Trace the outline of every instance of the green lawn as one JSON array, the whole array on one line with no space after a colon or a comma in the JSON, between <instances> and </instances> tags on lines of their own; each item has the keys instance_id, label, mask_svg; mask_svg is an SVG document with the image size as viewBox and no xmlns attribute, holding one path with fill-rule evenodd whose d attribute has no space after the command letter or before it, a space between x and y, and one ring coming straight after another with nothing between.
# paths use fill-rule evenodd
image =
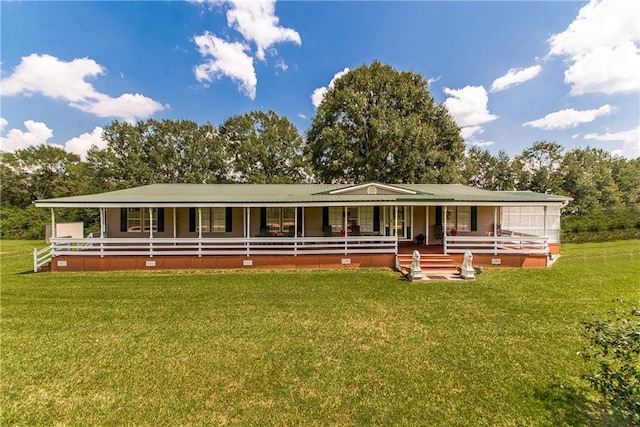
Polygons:
<instances>
[{"instance_id":1,"label":"green lawn","mask_svg":"<svg viewBox=\"0 0 640 427\"><path fill-rule=\"evenodd\" d=\"M387 270L250 272L189 271L140 273L30 273L32 248L43 243L1 241L1 425L154 425L158 424L315 425L590 425L615 424L615 420L603 416L595 395L580 377L587 369L576 353L583 346L581 321L619 306L615 299L637 304L640 300L640 240L564 246L562 258L550 269L488 269L473 283L447 282L412 284Z\"/></svg>"}]
</instances>

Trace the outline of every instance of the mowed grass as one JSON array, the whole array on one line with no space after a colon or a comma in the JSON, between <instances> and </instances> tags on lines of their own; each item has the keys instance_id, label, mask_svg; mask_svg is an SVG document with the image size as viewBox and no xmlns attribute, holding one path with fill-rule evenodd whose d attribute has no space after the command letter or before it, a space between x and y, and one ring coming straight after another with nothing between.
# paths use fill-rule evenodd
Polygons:
<instances>
[{"instance_id":1,"label":"mowed grass","mask_svg":"<svg viewBox=\"0 0 640 427\"><path fill-rule=\"evenodd\" d=\"M616 425L616 420L604 415L595 395L580 377L587 369L576 353L583 345L581 321L619 307L616 298L637 305L640 299L640 240L564 246L561 259L550 269L488 269L472 283L444 282L413 284L399 279L399 273L383 270L222 272L214 271L72 273L30 273L32 248L43 243L2 241L1 328L1 425L167 425L491 425Z\"/></svg>"}]
</instances>

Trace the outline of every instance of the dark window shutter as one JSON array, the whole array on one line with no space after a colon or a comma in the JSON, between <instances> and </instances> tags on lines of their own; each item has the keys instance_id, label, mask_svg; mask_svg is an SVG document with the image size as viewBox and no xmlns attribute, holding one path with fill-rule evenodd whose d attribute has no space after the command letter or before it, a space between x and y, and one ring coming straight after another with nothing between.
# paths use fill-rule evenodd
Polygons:
<instances>
[{"instance_id":1,"label":"dark window shutter","mask_svg":"<svg viewBox=\"0 0 640 427\"><path fill-rule=\"evenodd\" d=\"M157 208L157 231L160 232L164 232L164 208Z\"/></svg>"},{"instance_id":2,"label":"dark window shutter","mask_svg":"<svg viewBox=\"0 0 640 427\"><path fill-rule=\"evenodd\" d=\"M126 232L127 230L127 209L125 208L121 208L121 218L120 231L122 232Z\"/></svg>"},{"instance_id":3,"label":"dark window shutter","mask_svg":"<svg viewBox=\"0 0 640 427\"><path fill-rule=\"evenodd\" d=\"M295 209L297 209L297 234L301 235L303 231L303 208L299 207Z\"/></svg>"},{"instance_id":4,"label":"dark window shutter","mask_svg":"<svg viewBox=\"0 0 640 427\"><path fill-rule=\"evenodd\" d=\"M196 208L189 208L189 232L195 232L196 230Z\"/></svg>"},{"instance_id":5,"label":"dark window shutter","mask_svg":"<svg viewBox=\"0 0 640 427\"><path fill-rule=\"evenodd\" d=\"M471 231L477 231L477 223L478 217L477 219L478 214L477 210L477 206L472 206L471 209Z\"/></svg>"},{"instance_id":6,"label":"dark window shutter","mask_svg":"<svg viewBox=\"0 0 640 427\"><path fill-rule=\"evenodd\" d=\"M323 207L322 215L323 227L325 227L329 225L329 208L327 207Z\"/></svg>"},{"instance_id":7,"label":"dark window shutter","mask_svg":"<svg viewBox=\"0 0 640 427\"><path fill-rule=\"evenodd\" d=\"M374 232L379 232L380 230L380 207L378 206L374 206L373 211L373 228Z\"/></svg>"},{"instance_id":8,"label":"dark window shutter","mask_svg":"<svg viewBox=\"0 0 640 427\"><path fill-rule=\"evenodd\" d=\"M233 211L231 207L227 207L225 213L225 231L227 232L231 232L232 230L232 217Z\"/></svg>"},{"instance_id":9,"label":"dark window shutter","mask_svg":"<svg viewBox=\"0 0 640 427\"><path fill-rule=\"evenodd\" d=\"M262 230L266 230L267 228L267 209L266 207L262 207L261 209L260 207L260 229Z\"/></svg>"},{"instance_id":10,"label":"dark window shutter","mask_svg":"<svg viewBox=\"0 0 640 427\"><path fill-rule=\"evenodd\" d=\"M435 224L438 225L442 225L443 221L443 210L442 206L436 206L435 213L436 218L435 220Z\"/></svg>"}]
</instances>

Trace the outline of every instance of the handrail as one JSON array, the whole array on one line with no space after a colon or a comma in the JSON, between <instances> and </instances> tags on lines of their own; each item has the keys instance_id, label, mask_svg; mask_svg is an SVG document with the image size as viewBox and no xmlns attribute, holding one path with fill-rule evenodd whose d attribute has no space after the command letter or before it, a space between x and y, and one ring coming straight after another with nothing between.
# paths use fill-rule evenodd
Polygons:
<instances>
[{"instance_id":1,"label":"handrail","mask_svg":"<svg viewBox=\"0 0 640 427\"><path fill-rule=\"evenodd\" d=\"M459 253L463 253L469 250L473 253L483 253L496 255L501 254L548 254L549 250L548 237L510 235L512 236L446 236L444 239L444 254Z\"/></svg>"},{"instance_id":2,"label":"handrail","mask_svg":"<svg viewBox=\"0 0 640 427\"><path fill-rule=\"evenodd\" d=\"M286 255L355 254L370 254L397 253L397 238L393 236L350 236L346 237L273 237L239 238L96 238L89 239L75 238L51 238L54 255L80 255L97 256L120 255L146 255L150 256L189 255L201 256L208 255Z\"/></svg>"},{"instance_id":3,"label":"handrail","mask_svg":"<svg viewBox=\"0 0 640 427\"><path fill-rule=\"evenodd\" d=\"M33 268L34 273L39 271L41 267L45 265L50 262L53 256L54 245L52 244L40 250L34 248L33 254L34 270Z\"/></svg>"}]
</instances>

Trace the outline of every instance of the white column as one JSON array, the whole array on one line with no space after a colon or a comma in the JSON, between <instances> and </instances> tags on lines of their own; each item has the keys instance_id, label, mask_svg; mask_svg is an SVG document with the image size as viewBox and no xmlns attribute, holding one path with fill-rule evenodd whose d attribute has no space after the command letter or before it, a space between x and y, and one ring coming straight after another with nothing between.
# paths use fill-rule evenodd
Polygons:
<instances>
[{"instance_id":1,"label":"white column","mask_svg":"<svg viewBox=\"0 0 640 427\"><path fill-rule=\"evenodd\" d=\"M54 208L51 208L51 221L52 225L51 230L51 236L49 237L53 238L57 237L56 234L56 226L55 213Z\"/></svg>"},{"instance_id":2,"label":"white column","mask_svg":"<svg viewBox=\"0 0 640 427\"><path fill-rule=\"evenodd\" d=\"M100 238L104 238L106 233L105 234L106 229L105 224L106 208L101 208L99 209L100 215Z\"/></svg>"},{"instance_id":3,"label":"white column","mask_svg":"<svg viewBox=\"0 0 640 427\"><path fill-rule=\"evenodd\" d=\"M547 220L548 206L545 205L543 208L544 212L544 237L547 237Z\"/></svg>"},{"instance_id":4,"label":"white column","mask_svg":"<svg viewBox=\"0 0 640 427\"><path fill-rule=\"evenodd\" d=\"M347 231L348 225L348 219L347 215L348 211L346 204L344 207L344 212L343 217L344 217L343 221L344 237L347 237L348 233L348 229Z\"/></svg>"},{"instance_id":5,"label":"white column","mask_svg":"<svg viewBox=\"0 0 640 427\"><path fill-rule=\"evenodd\" d=\"M428 245L429 243L429 206L425 206L425 244Z\"/></svg>"},{"instance_id":6,"label":"white column","mask_svg":"<svg viewBox=\"0 0 640 427\"><path fill-rule=\"evenodd\" d=\"M154 236L153 229L153 208L148 208L149 218L149 237L151 240Z\"/></svg>"},{"instance_id":7,"label":"white column","mask_svg":"<svg viewBox=\"0 0 640 427\"><path fill-rule=\"evenodd\" d=\"M198 245L198 249L199 255L197 256L201 257L202 243L201 238L202 240L202 214L201 207L198 207L198 240L199 238Z\"/></svg>"},{"instance_id":8,"label":"white column","mask_svg":"<svg viewBox=\"0 0 640 427\"><path fill-rule=\"evenodd\" d=\"M443 223L442 227L443 229L443 251L446 256L447 252L447 219L448 207L445 205L443 208L443 219L442 217Z\"/></svg>"},{"instance_id":9,"label":"white column","mask_svg":"<svg viewBox=\"0 0 640 427\"><path fill-rule=\"evenodd\" d=\"M176 209L174 206L172 210L173 222L173 232L174 246L178 243L175 241L177 237L177 230L176 213Z\"/></svg>"},{"instance_id":10,"label":"white column","mask_svg":"<svg viewBox=\"0 0 640 427\"><path fill-rule=\"evenodd\" d=\"M494 255L497 255L497 242L498 234L497 236L498 228L497 222L498 220L498 212L497 214L498 208L494 206L494 221L493 226L494 246Z\"/></svg>"},{"instance_id":11,"label":"white column","mask_svg":"<svg viewBox=\"0 0 640 427\"><path fill-rule=\"evenodd\" d=\"M396 204L394 207L394 229L392 235L396 236L397 238L398 232L397 234L398 216L398 207Z\"/></svg>"}]
</instances>

